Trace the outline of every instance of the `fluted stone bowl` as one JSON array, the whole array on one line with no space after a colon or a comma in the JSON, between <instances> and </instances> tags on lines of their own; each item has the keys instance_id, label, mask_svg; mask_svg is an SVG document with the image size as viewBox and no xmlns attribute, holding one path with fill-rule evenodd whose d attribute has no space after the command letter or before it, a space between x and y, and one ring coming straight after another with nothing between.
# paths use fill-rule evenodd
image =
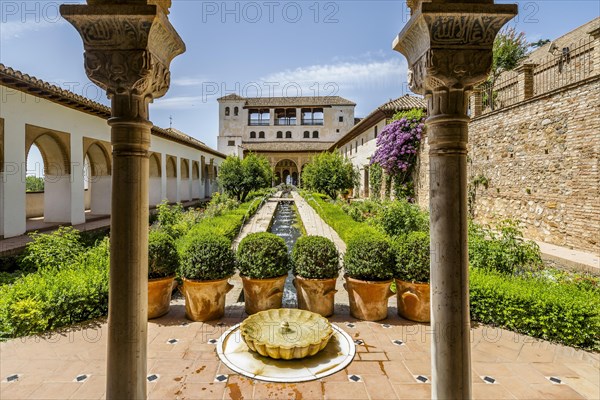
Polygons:
<instances>
[{"instance_id":1,"label":"fluted stone bowl","mask_svg":"<svg viewBox=\"0 0 600 400\"><path fill-rule=\"evenodd\" d=\"M269 358L287 360L305 358L316 354L325 348L334 332L328 320L320 315L306 310L294 309L271 309L251 315L240 324L241 336L251 350Z\"/></svg>"}]
</instances>

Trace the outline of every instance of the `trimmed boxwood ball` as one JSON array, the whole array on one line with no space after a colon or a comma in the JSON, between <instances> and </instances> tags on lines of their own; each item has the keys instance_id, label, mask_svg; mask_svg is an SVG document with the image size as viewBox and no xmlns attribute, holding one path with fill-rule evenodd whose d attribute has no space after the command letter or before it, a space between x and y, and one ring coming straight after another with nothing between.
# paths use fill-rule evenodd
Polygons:
<instances>
[{"instance_id":1,"label":"trimmed boxwood ball","mask_svg":"<svg viewBox=\"0 0 600 400\"><path fill-rule=\"evenodd\" d=\"M396 261L394 275L398 279L415 283L429 283L430 277L430 239L428 234L424 232L412 232L407 235L399 236L395 242L396 254Z\"/></svg>"},{"instance_id":2,"label":"trimmed boxwood ball","mask_svg":"<svg viewBox=\"0 0 600 400\"><path fill-rule=\"evenodd\" d=\"M235 257L231 247L231 241L223 236L207 232L194 233L186 235L181 244L180 250L181 260L180 273L183 278L194 280L214 280L223 279L232 275L235 270Z\"/></svg>"},{"instance_id":3,"label":"trimmed boxwood ball","mask_svg":"<svg viewBox=\"0 0 600 400\"><path fill-rule=\"evenodd\" d=\"M348 242L347 249L344 259L345 272L351 277L356 279L370 281L384 281L392 279L395 261L395 255L390 242L384 235L361 234L354 237Z\"/></svg>"},{"instance_id":4,"label":"trimmed boxwood ball","mask_svg":"<svg viewBox=\"0 0 600 400\"><path fill-rule=\"evenodd\" d=\"M289 257L286 244L283 239L271 233L264 232L249 234L240 242L237 253L237 261L240 274L248 278L255 279L267 279L281 276L287 273L289 269Z\"/></svg>"},{"instance_id":5,"label":"trimmed boxwood ball","mask_svg":"<svg viewBox=\"0 0 600 400\"><path fill-rule=\"evenodd\" d=\"M151 279L174 276L179 264L179 256L177 252L175 241L171 235L161 230L151 230L149 233L148 258L148 277Z\"/></svg>"},{"instance_id":6,"label":"trimmed boxwood ball","mask_svg":"<svg viewBox=\"0 0 600 400\"><path fill-rule=\"evenodd\" d=\"M340 269L339 262L339 254L335 245L331 240L321 236L304 236L299 238L293 248L291 256L294 274L309 279L328 279L337 277Z\"/></svg>"}]
</instances>

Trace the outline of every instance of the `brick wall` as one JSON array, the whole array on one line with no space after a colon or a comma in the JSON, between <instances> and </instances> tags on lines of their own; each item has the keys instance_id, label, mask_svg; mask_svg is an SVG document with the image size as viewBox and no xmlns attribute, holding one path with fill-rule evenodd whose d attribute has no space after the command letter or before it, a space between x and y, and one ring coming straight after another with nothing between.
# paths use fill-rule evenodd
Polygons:
<instances>
[{"instance_id":1,"label":"brick wall","mask_svg":"<svg viewBox=\"0 0 600 400\"><path fill-rule=\"evenodd\" d=\"M600 254L600 95L600 75L586 80L485 115L472 120L469 126L469 179L479 176L487 178L489 185L487 189L481 186L477 191L474 211L476 220L480 222L495 222L508 218L520 221L526 237L558 245ZM426 141L422 146L416 185L418 204L428 209L428 148Z\"/></svg>"}]
</instances>

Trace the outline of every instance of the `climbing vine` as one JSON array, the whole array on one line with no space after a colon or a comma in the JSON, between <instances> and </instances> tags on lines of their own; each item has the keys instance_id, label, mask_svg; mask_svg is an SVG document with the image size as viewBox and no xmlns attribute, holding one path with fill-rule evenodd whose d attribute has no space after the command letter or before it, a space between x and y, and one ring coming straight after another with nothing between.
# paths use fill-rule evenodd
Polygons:
<instances>
[{"instance_id":1,"label":"climbing vine","mask_svg":"<svg viewBox=\"0 0 600 400\"><path fill-rule=\"evenodd\" d=\"M417 155L422 134L424 130L424 114L422 109L413 109L413 110L397 113L389 124L384 127L377 139L377 148L371 160L371 166L378 164L390 179L386 184L386 193L392 190L397 198L403 198L413 201L414 197L413 173L417 162Z\"/></svg>"}]
</instances>

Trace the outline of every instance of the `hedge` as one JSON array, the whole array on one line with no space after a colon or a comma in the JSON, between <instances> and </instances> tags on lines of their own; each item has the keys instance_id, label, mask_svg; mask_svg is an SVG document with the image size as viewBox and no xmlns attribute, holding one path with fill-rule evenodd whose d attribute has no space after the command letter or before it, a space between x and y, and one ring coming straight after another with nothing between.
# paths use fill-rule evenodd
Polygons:
<instances>
[{"instance_id":1,"label":"hedge","mask_svg":"<svg viewBox=\"0 0 600 400\"><path fill-rule=\"evenodd\" d=\"M313 208L321 218L337 232L342 240L347 243L353 238L359 235L366 234L381 236L381 232L374 227L356 221L345 212L338 206L324 200L327 196L302 192L301 194L304 198Z\"/></svg>"},{"instance_id":2,"label":"hedge","mask_svg":"<svg viewBox=\"0 0 600 400\"><path fill-rule=\"evenodd\" d=\"M476 321L497 326L534 337L593 350L600 350L600 299L591 292L581 290L569 285L555 283L548 280L510 276L496 272L470 268L470 292L471 318Z\"/></svg>"}]
</instances>

